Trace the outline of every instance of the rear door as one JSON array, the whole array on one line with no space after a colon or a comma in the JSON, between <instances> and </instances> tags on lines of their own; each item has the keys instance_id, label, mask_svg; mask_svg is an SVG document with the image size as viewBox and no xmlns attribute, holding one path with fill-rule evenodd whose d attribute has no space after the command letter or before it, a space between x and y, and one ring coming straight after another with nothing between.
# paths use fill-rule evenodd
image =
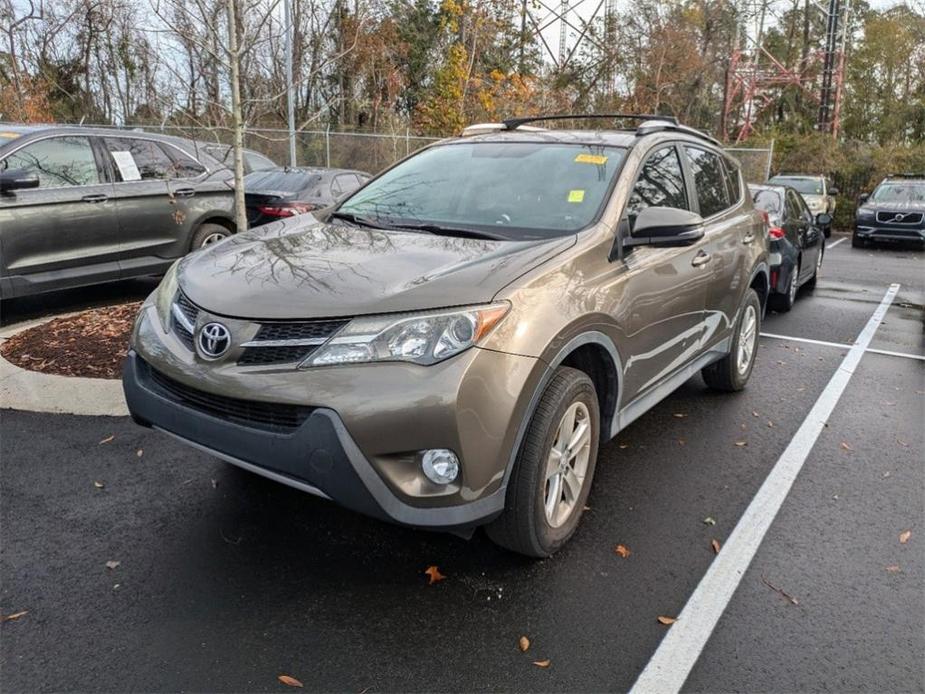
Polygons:
<instances>
[{"instance_id":1,"label":"rear door","mask_svg":"<svg viewBox=\"0 0 925 694\"><path fill-rule=\"evenodd\" d=\"M626 272L619 275L624 290L615 296L615 318L624 330L623 349L628 356L624 364L624 388L627 401L644 394L697 356L701 345L703 314L709 271L703 267L704 242L700 241L690 246L676 247L636 246L624 256ZM693 209L677 145L662 143L649 152L638 174L621 225L627 231L631 229L637 215L644 209L651 206Z\"/></svg>"},{"instance_id":2,"label":"rear door","mask_svg":"<svg viewBox=\"0 0 925 694\"><path fill-rule=\"evenodd\" d=\"M113 174L117 213L121 235L121 261L125 277L147 272L156 273L164 270L172 261L188 252L195 219L194 208L197 191L194 180L206 172L202 165L188 157L178 160L171 157L165 145L153 139L126 136L102 138Z\"/></svg>"},{"instance_id":3,"label":"rear door","mask_svg":"<svg viewBox=\"0 0 925 694\"><path fill-rule=\"evenodd\" d=\"M798 244L802 257L799 278L801 282L807 279L814 273L817 259L820 251L821 242L824 237L815 224L813 216L802 196L788 189L788 195L793 198L792 204L795 217L795 225L798 232Z\"/></svg>"},{"instance_id":4,"label":"rear door","mask_svg":"<svg viewBox=\"0 0 925 694\"><path fill-rule=\"evenodd\" d=\"M32 141L9 153L0 163L2 170L26 169L39 176L39 188L13 191L0 196L0 230L3 252L0 261L0 269L12 296L118 279L120 244L118 223L113 198L113 185L102 168L90 137L79 135L60 135Z\"/></svg>"},{"instance_id":5,"label":"rear door","mask_svg":"<svg viewBox=\"0 0 925 694\"><path fill-rule=\"evenodd\" d=\"M752 244L763 243L763 230L745 200L745 187L738 166L711 148L684 144L685 163L693 183L696 210L705 219L705 237L709 286L707 290L704 323L704 346L709 349L730 336L744 292L749 283L748 249Z\"/></svg>"}]
</instances>

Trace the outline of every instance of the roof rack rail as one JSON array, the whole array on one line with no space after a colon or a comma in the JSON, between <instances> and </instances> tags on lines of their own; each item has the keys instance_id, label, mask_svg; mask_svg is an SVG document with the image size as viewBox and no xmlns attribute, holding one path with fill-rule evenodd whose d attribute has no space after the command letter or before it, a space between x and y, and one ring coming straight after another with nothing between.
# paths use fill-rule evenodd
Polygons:
<instances>
[{"instance_id":1,"label":"roof rack rail","mask_svg":"<svg viewBox=\"0 0 925 694\"><path fill-rule=\"evenodd\" d=\"M925 178L925 173L906 172L902 173L892 173L887 175L886 178Z\"/></svg>"},{"instance_id":2,"label":"roof rack rail","mask_svg":"<svg viewBox=\"0 0 925 694\"><path fill-rule=\"evenodd\" d=\"M663 121L677 125L678 123L676 117L650 114L606 113L601 114L560 114L533 116L517 117L506 119L502 121L506 130L514 130L525 124L538 121L579 119L631 119L645 121L650 121L654 120Z\"/></svg>"}]
</instances>

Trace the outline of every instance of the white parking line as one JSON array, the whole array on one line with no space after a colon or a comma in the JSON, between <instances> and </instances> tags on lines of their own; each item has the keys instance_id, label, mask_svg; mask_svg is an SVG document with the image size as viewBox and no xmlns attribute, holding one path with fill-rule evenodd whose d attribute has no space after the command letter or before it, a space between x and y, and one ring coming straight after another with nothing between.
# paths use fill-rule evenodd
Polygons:
<instances>
[{"instance_id":1,"label":"white parking line","mask_svg":"<svg viewBox=\"0 0 925 694\"><path fill-rule=\"evenodd\" d=\"M688 600L685 606L633 686L631 694L653 693L664 694L680 691L740 582L828 419L833 411L901 285L892 284L789 444L752 500L719 553Z\"/></svg>"},{"instance_id":2,"label":"white parking line","mask_svg":"<svg viewBox=\"0 0 925 694\"><path fill-rule=\"evenodd\" d=\"M759 336L763 337L825 346L847 349L853 346L846 343L837 343L806 338L802 338L762 332ZM914 354L874 348L866 348L866 352L925 361L925 356Z\"/></svg>"},{"instance_id":3,"label":"white parking line","mask_svg":"<svg viewBox=\"0 0 925 694\"><path fill-rule=\"evenodd\" d=\"M848 240L844 237L840 239L831 243L826 246L826 250L829 250L833 248L846 240Z\"/></svg>"}]
</instances>

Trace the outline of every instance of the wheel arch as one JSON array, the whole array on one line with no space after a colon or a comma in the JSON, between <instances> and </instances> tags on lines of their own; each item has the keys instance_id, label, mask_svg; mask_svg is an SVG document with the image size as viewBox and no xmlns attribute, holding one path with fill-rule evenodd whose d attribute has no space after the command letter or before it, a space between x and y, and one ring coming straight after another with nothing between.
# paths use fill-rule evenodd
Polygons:
<instances>
[{"instance_id":1,"label":"wheel arch","mask_svg":"<svg viewBox=\"0 0 925 694\"><path fill-rule=\"evenodd\" d=\"M771 290L770 286L769 269L767 263L761 262L752 270L750 277L748 286L758 294L762 309L763 314L766 310L769 296Z\"/></svg>"},{"instance_id":2,"label":"wheel arch","mask_svg":"<svg viewBox=\"0 0 925 694\"><path fill-rule=\"evenodd\" d=\"M546 366L531 393L531 398L519 427L506 467L503 486L506 486L521 448L524 436L540 399L557 368L564 365L582 371L588 375L595 387L601 410L601 444L615 436L617 414L619 410L622 391L622 360L616 346L611 338L602 332L595 330L588 330L572 337L550 358L545 360Z\"/></svg>"}]
</instances>

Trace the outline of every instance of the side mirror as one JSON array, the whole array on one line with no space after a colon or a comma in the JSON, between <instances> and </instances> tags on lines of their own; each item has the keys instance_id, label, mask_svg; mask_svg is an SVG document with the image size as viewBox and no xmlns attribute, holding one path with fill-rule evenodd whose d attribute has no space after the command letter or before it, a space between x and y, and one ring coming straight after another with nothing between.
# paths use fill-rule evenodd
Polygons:
<instances>
[{"instance_id":1,"label":"side mirror","mask_svg":"<svg viewBox=\"0 0 925 694\"><path fill-rule=\"evenodd\" d=\"M827 213L821 213L816 215L815 222L817 226L823 227L827 227L831 225L833 220L832 216Z\"/></svg>"},{"instance_id":2,"label":"side mirror","mask_svg":"<svg viewBox=\"0 0 925 694\"><path fill-rule=\"evenodd\" d=\"M670 245L675 246L692 244L704 236L703 220L701 216L691 211L666 207L648 207L641 211L636 218L631 235L623 239L623 247L641 245Z\"/></svg>"},{"instance_id":3,"label":"side mirror","mask_svg":"<svg viewBox=\"0 0 925 694\"><path fill-rule=\"evenodd\" d=\"M863 193L858 196L858 203L861 204L865 203L868 199L869 197L869 193Z\"/></svg>"},{"instance_id":4,"label":"side mirror","mask_svg":"<svg viewBox=\"0 0 925 694\"><path fill-rule=\"evenodd\" d=\"M838 196L840 193L839 189L835 187L832 187L828 189L828 194L831 196Z\"/></svg>"},{"instance_id":5,"label":"side mirror","mask_svg":"<svg viewBox=\"0 0 925 694\"><path fill-rule=\"evenodd\" d=\"M22 189L37 188L40 182L38 176L26 169L13 169L0 172L0 193L6 193L10 191Z\"/></svg>"}]
</instances>

